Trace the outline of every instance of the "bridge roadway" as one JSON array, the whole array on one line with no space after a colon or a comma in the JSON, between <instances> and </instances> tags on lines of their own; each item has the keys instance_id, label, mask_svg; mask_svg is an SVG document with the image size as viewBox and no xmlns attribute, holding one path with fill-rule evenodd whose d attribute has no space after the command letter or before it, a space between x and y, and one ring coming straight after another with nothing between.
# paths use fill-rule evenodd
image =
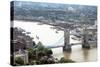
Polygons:
<instances>
[{"instance_id":1,"label":"bridge roadway","mask_svg":"<svg viewBox=\"0 0 100 67\"><path fill-rule=\"evenodd\" d=\"M48 48L54 48L63 47L65 45L59 45L55 46L48 46ZM72 43L69 45L73 46L78 45L82 45L82 43ZM89 41L89 44L90 42L92 46L95 46L94 42L95 43L98 41Z\"/></svg>"}]
</instances>

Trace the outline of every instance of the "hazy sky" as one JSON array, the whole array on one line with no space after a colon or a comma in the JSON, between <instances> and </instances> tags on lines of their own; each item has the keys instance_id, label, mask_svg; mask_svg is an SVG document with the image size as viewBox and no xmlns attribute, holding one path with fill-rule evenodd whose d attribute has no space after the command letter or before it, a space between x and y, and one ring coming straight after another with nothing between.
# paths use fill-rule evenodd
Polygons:
<instances>
[{"instance_id":1,"label":"hazy sky","mask_svg":"<svg viewBox=\"0 0 100 67\"><path fill-rule=\"evenodd\" d=\"M27 1L40 2L44 2L57 3L64 3L71 4L75 4L88 5L95 5L99 4L99 0L13 0L14 1ZM12 0L11 0L11 1L12 1Z\"/></svg>"}]
</instances>

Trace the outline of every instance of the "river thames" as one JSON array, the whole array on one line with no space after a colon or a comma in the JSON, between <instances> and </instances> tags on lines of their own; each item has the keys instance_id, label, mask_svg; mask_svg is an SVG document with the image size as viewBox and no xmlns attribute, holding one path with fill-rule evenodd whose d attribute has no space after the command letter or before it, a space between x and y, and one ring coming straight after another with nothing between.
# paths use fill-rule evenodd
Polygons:
<instances>
[{"instance_id":1,"label":"river thames","mask_svg":"<svg viewBox=\"0 0 100 67\"><path fill-rule=\"evenodd\" d=\"M64 32L62 31L57 31L56 29L52 29L50 28L54 26L46 25L47 24L39 25L38 23L34 22L17 21L14 21L14 27L22 28L23 29L28 32L30 32L32 33L28 35L32 37L33 37L35 42L38 43L38 41L41 41L43 45L47 47L58 46L64 46ZM73 47L72 45L72 50L71 52L67 52L63 51L63 48L61 47L55 48L51 48L53 52L53 56L58 59L61 59L59 58L63 57L67 59L71 59L76 62L84 62L93 61L97 61L97 48L86 49L82 49L82 45L74 45ZM70 35L70 39L71 43L73 42L77 42L75 43L82 42L77 40L72 40ZM39 38L38 40L36 37L37 35Z\"/></svg>"}]
</instances>

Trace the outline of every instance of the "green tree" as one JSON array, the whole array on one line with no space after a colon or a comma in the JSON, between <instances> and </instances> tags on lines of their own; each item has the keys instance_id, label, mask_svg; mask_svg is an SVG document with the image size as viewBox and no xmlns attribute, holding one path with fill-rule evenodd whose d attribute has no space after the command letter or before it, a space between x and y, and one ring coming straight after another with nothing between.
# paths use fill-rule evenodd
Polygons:
<instances>
[{"instance_id":1,"label":"green tree","mask_svg":"<svg viewBox=\"0 0 100 67\"><path fill-rule=\"evenodd\" d=\"M38 44L37 48L39 51L43 51L44 49L44 47L42 43L40 42L38 42L37 46Z\"/></svg>"},{"instance_id":2,"label":"green tree","mask_svg":"<svg viewBox=\"0 0 100 67\"><path fill-rule=\"evenodd\" d=\"M45 51L48 56L52 55L53 53L51 49L45 48L46 51Z\"/></svg>"},{"instance_id":3,"label":"green tree","mask_svg":"<svg viewBox=\"0 0 100 67\"><path fill-rule=\"evenodd\" d=\"M15 64L18 65L24 65L24 60L22 58L18 57L15 59Z\"/></svg>"},{"instance_id":4,"label":"green tree","mask_svg":"<svg viewBox=\"0 0 100 67\"><path fill-rule=\"evenodd\" d=\"M70 59L66 59L63 57L62 57L59 62L62 63L74 63L74 61Z\"/></svg>"},{"instance_id":5,"label":"green tree","mask_svg":"<svg viewBox=\"0 0 100 67\"><path fill-rule=\"evenodd\" d=\"M36 46L36 44L34 40L33 42L33 46Z\"/></svg>"},{"instance_id":6,"label":"green tree","mask_svg":"<svg viewBox=\"0 0 100 67\"><path fill-rule=\"evenodd\" d=\"M29 55L28 53L29 57L29 60L30 64L33 64L31 65L36 64L43 64L54 63L53 57L51 56L53 53L51 49L49 48L44 47L42 43L40 42L38 42L38 44L32 48L29 48L28 51Z\"/></svg>"},{"instance_id":7,"label":"green tree","mask_svg":"<svg viewBox=\"0 0 100 67\"><path fill-rule=\"evenodd\" d=\"M29 62L30 61L36 59L35 56L36 58L36 50L31 48L27 49L28 51Z\"/></svg>"}]
</instances>

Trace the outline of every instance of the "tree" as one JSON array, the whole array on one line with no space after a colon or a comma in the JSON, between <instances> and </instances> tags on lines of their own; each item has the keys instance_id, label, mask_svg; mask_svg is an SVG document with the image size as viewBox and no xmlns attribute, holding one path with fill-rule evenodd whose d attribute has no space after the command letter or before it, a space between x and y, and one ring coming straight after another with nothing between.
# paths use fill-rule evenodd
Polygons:
<instances>
[{"instance_id":1,"label":"tree","mask_svg":"<svg viewBox=\"0 0 100 67\"><path fill-rule=\"evenodd\" d=\"M18 57L15 59L15 64L18 65L24 65L24 60L22 58Z\"/></svg>"},{"instance_id":2,"label":"tree","mask_svg":"<svg viewBox=\"0 0 100 67\"><path fill-rule=\"evenodd\" d=\"M75 62L70 59L66 59L63 57L62 57L59 62L62 63L73 63Z\"/></svg>"},{"instance_id":3,"label":"tree","mask_svg":"<svg viewBox=\"0 0 100 67\"><path fill-rule=\"evenodd\" d=\"M33 42L33 46L37 45L36 44L34 40Z\"/></svg>"},{"instance_id":4,"label":"tree","mask_svg":"<svg viewBox=\"0 0 100 67\"><path fill-rule=\"evenodd\" d=\"M39 51L43 51L44 49L44 48L43 44L39 41L37 45L38 45L37 48Z\"/></svg>"},{"instance_id":5,"label":"tree","mask_svg":"<svg viewBox=\"0 0 100 67\"><path fill-rule=\"evenodd\" d=\"M53 61L54 58L50 55L52 55L52 50L43 46L44 45L40 42L38 42L38 44L32 48L30 48L28 49L29 55L28 53L29 57L29 60L30 64L33 64L31 65L36 64L45 64L54 63L54 59Z\"/></svg>"},{"instance_id":6,"label":"tree","mask_svg":"<svg viewBox=\"0 0 100 67\"><path fill-rule=\"evenodd\" d=\"M47 49L46 54L49 56L53 54L53 53L51 49Z\"/></svg>"},{"instance_id":7,"label":"tree","mask_svg":"<svg viewBox=\"0 0 100 67\"><path fill-rule=\"evenodd\" d=\"M29 62L30 61L36 59L35 56L36 58L35 52L36 54L36 50L31 48L27 49L28 51Z\"/></svg>"}]
</instances>

